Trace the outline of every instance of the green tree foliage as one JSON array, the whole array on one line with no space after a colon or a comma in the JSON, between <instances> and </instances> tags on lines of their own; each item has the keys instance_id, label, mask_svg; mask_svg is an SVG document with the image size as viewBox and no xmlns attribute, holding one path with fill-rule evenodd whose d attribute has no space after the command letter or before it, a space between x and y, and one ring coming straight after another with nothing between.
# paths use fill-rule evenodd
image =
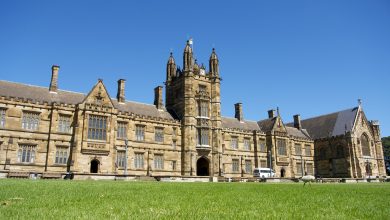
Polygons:
<instances>
[{"instance_id":1,"label":"green tree foliage","mask_svg":"<svg viewBox=\"0 0 390 220\"><path fill-rule=\"evenodd\" d=\"M382 139L382 143L384 151L384 156L390 156L390 136L386 137L383 137Z\"/></svg>"}]
</instances>

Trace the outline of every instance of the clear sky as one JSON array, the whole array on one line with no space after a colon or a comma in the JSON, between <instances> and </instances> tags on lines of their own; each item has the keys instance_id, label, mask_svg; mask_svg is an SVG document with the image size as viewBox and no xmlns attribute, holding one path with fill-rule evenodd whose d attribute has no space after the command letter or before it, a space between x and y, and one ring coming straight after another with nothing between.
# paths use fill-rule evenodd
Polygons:
<instances>
[{"instance_id":1,"label":"clear sky","mask_svg":"<svg viewBox=\"0 0 390 220\"><path fill-rule=\"evenodd\" d=\"M199 62L207 65L212 47L216 48L220 61L222 104L222 115L234 116L234 103L242 101L245 119L258 120L267 118L267 110L278 107L285 122L292 122L292 115L299 113L303 119L357 106L357 99L361 97L367 118L380 120L383 136L390 136L390 0L314 1L279 1L105 1L12 1L2 0L0 4L0 79L43 86L49 86L52 64L60 64L59 87L63 89L87 93L96 82L98 78L102 78L111 95L115 97L118 78L127 78L126 99L146 103L153 103L153 88L164 83L167 58L172 49L177 63L182 67L182 53L187 39L193 36L195 56Z\"/></svg>"}]
</instances>

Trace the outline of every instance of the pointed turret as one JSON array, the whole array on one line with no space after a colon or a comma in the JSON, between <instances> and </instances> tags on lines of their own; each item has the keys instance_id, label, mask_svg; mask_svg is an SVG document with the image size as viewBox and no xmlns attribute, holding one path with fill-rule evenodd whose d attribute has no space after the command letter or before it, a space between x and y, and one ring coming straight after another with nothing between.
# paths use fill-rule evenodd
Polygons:
<instances>
[{"instance_id":1,"label":"pointed turret","mask_svg":"<svg viewBox=\"0 0 390 220\"><path fill-rule=\"evenodd\" d=\"M172 51L170 54L170 56L167 63L167 71L166 69L167 73L166 77L167 82L172 80L176 75L176 66L175 62Z\"/></svg>"},{"instance_id":2,"label":"pointed turret","mask_svg":"<svg viewBox=\"0 0 390 220\"><path fill-rule=\"evenodd\" d=\"M209 66L210 74L213 76L219 76L219 61L217 55L215 51L215 48L213 48L212 51L209 61Z\"/></svg>"},{"instance_id":3,"label":"pointed turret","mask_svg":"<svg viewBox=\"0 0 390 220\"><path fill-rule=\"evenodd\" d=\"M183 57L183 67L184 71L191 70L192 70L194 62L193 59L193 53L192 49L190 45L190 41L187 41L186 48L185 46Z\"/></svg>"}]
</instances>

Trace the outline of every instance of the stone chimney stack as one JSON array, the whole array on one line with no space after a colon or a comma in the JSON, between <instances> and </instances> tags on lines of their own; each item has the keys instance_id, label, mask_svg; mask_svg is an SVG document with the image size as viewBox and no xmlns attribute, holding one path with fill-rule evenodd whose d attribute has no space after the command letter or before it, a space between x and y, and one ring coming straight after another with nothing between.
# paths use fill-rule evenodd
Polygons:
<instances>
[{"instance_id":1,"label":"stone chimney stack","mask_svg":"<svg viewBox=\"0 0 390 220\"><path fill-rule=\"evenodd\" d=\"M294 127L300 130L302 129L301 120L300 115L298 114L293 116L294 120Z\"/></svg>"},{"instance_id":2,"label":"stone chimney stack","mask_svg":"<svg viewBox=\"0 0 390 220\"><path fill-rule=\"evenodd\" d=\"M277 112L273 109L272 109L268 111L268 118L274 118L275 116L275 112Z\"/></svg>"},{"instance_id":3,"label":"stone chimney stack","mask_svg":"<svg viewBox=\"0 0 390 220\"><path fill-rule=\"evenodd\" d=\"M154 100L154 105L155 105L157 109L162 109L163 107L163 98L162 100L163 87L161 86L157 86L154 90L155 95Z\"/></svg>"},{"instance_id":4,"label":"stone chimney stack","mask_svg":"<svg viewBox=\"0 0 390 220\"><path fill-rule=\"evenodd\" d=\"M52 74L51 81L49 89L50 92L55 92L55 94L58 90L58 72L60 67L57 65L53 65L52 68Z\"/></svg>"},{"instance_id":5,"label":"stone chimney stack","mask_svg":"<svg viewBox=\"0 0 390 220\"><path fill-rule=\"evenodd\" d=\"M126 80L124 79L119 79L118 82L118 86L117 99L119 103L125 103L125 84Z\"/></svg>"},{"instance_id":6,"label":"stone chimney stack","mask_svg":"<svg viewBox=\"0 0 390 220\"><path fill-rule=\"evenodd\" d=\"M239 120L239 121L243 121L243 114L242 107L242 103L237 103L233 106L235 106L235 118Z\"/></svg>"}]
</instances>

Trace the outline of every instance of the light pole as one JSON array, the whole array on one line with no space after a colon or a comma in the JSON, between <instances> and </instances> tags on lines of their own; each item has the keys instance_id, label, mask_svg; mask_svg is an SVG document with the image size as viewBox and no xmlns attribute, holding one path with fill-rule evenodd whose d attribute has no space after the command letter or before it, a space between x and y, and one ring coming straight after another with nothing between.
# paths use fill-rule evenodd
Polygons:
<instances>
[{"instance_id":1,"label":"light pole","mask_svg":"<svg viewBox=\"0 0 390 220\"><path fill-rule=\"evenodd\" d=\"M301 175L303 178L303 171L304 173L303 168L303 158L302 154L300 155L301 159Z\"/></svg>"},{"instance_id":2,"label":"light pole","mask_svg":"<svg viewBox=\"0 0 390 220\"><path fill-rule=\"evenodd\" d=\"M125 158L124 175L127 176L127 167L128 153L128 140L126 137L125 142Z\"/></svg>"}]
</instances>

